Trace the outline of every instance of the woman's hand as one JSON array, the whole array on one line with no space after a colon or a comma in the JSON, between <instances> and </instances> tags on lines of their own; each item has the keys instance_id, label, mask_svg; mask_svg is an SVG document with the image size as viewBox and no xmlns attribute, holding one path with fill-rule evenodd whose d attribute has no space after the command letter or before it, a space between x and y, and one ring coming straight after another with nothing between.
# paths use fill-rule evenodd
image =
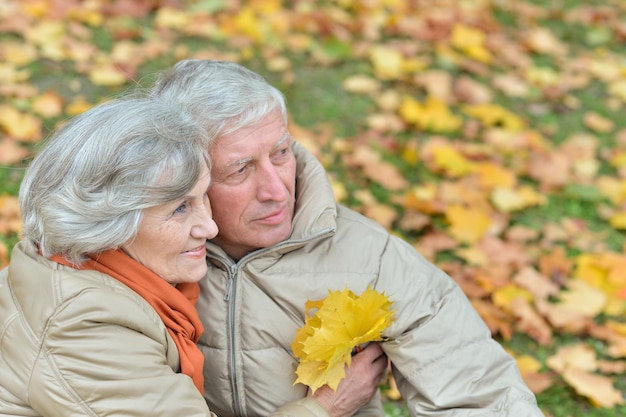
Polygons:
<instances>
[{"instance_id":1,"label":"woman's hand","mask_svg":"<svg viewBox=\"0 0 626 417\"><path fill-rule=\"evenodd\" d=\"M327 384L321 387L313 394L309 394L323 405L332 417L349 417L356 413L360 407L368 403L377 391L384 373L388 366L388 360L382 349L378 343L370 343L360 352L354 355L350 366L346 368L346 377L340 381L336 393Z\"/></svg>"}]
</instances>

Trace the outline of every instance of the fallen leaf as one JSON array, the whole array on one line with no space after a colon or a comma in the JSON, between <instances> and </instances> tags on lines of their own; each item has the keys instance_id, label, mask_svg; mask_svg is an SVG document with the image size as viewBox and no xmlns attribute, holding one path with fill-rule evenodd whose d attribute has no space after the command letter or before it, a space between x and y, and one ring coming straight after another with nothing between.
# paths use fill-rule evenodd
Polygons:
<instances>
[{"instance_id":1,"label":"fallen leaf","mask_svg":"<svg viewBox=\"0 0 626 417\"><path fill-rule=\"evenodd\" d=\"M477 104L467 105L463 107L464 113L481 121L486 127L498 127L513 132L520 132L525 126L525 122L518 116L512 112L496 104L490 103L486 103L482 104Z\"/></svg>"},{"instance_id":2,"label":"fallen leaf","mask_svg":"<svg viewBox=\"0 0 626 417\"><path fill-rule=\"evenodd\" d=\"M454 95L459 101L470 104L479 104L488 103L493 100L493 93L487 86L478 82L467 76L462 76L457 79L454 84Z\"/></svg>"},{"instance_id":3,"label":"fallen leaf","mask_svg":"<svg viewBox=\"0 0 626 417\"><path fill-rule=\"evenodd\" d=\"M580 280L570 280L567 285L567 288L561 291L558 296L559 299L558 306L567 310L575 311L587 317L594 317L603 311L606 304L607 299L604 293L596 288Z\"/></svg>"},{"instance_id":4,"label":"fallen leaf","mask_svg":"<svg viewBox=\"0 0 626 417\"><path fill-rule=\"evenodd\" d=\"M353 155L348 159L356 166L361 167L365 176L370 179L378 183L388 189L394 191L402 190L408 187L408 182L398 170L396 166L390 163L381 160L380 154L365 146L360 146L355 149Z\"/></svg>"},{"instance_id":5,"label":"fallen leaf","mask_svg":"<svg viewBox=\"0 0 626 417\"><path fill-rule=\"evenodd\" d=\"M563 56L567 53L567 45L560 40L552 33L550 29L543 27L535 27L530 30L525 37L525 41L529 48L534 51L539 53L558 57Z\"/></svg>"},{"instance_id":6,"label":"fallen leaf","mask_svg":"<svg viewBox=\"0 0 626 417\"><path fill-rule=\"evenodd\" d=\"M540 373L541 366L541 362L529 355L516 356L513 354L520 370L520 372L524 381L535 395L544 391L553 385L554 381L552 376L546 373Z\"/></svg>"},{"instance_id":7,"label":"fallen leaf","mask_svg":"<svg viewBox=\"0 0 626 417\"><path fill-rule=\"evenodd\" d=\"M614 129L615 125L613 121L594 112L586 112L583 116L583 121L586 126L592 130L601 133L606 133L610 132Z\"/></svg>"},{"instance_id":8,"label":"fallen leaf","mask_svg":"<svg viewBox=\"0 0 626 417\"><path fill-rule=\"evenodd\" d=\"M16 197L9 195L0 195L0 234L6 235L13 234L21 234L22 226L18 201Z\"/></svg>"},{"instance_id":9,"label":"fallen leaf","mask_svg":"<svg viewBox=\"0 0 626 417\"><path fill-rule=\"evenodd\" d=\"M400 116L407 122L414 125L420 130L438 133L453 132L459 130L462 125L462 118L452 113L446 103L434 97L428 97L423 104L411 97L405 96L399 109Z\"/></svg>"},{"instance_id":10,"label":"fallen leaf","mask_svg":"<svg viewBox=\"0 0 626 417\"><path fill-rule=\"evenodd\" d=\"M404 60L402 55L399 51L383 47L373 47L369 54L370 60L373 66L374 71L377 77L384 80L400 79L404 74L403 70Z\"/></svg>"},{"instance_id":11,"label":"fallen leaf","mask_svg":"<svg viewBox=\"0 0 626 417\"><path fill-rule=\"evenodd\" d=\"M89 77L90 81L96 85L104 86L109 87L119 86L124 84L129 81L129 77L124 72L120 71L117 67L112 64L106 64L98 66L89 72Z\"/></svg>"},{"instance_id":12,"label":"fallen leaf","mask_svg":"<svg viewBox=\"0 0 626 417\"><path fill-rule=\"evenodd\" d=\"M344 89L349 92L353 93L366 94L372 94L380 91L381 85L379 81L373 78L363 75L354 75L345 79L342 84Z\"/></svg>"},{"instance_id":13,"label":"fallen leaf","mask_svg":"<svg viewBox=\"0 0 626 417\"><path fill-rule=\"evenodd\" d=\"M526 297L517 297L511 301L510 306L514 316L518 319L517 326L520 331L534 339L538 343L543 346L551 346L553 342L553 334L551 326L543 318L532 306Z\"/></svg>"},{"instance_id":14,"label":"fallen leaf","mask_svg":"<svg viewBox=\"0 0 626 417\"><path fill-rule=\"evenodd\" d=\"M4 130L8 135L17 140L23 142L38 142L42 137L42 127L41 120L37 117L31 114L24 112L22 112L8 105L0 105L0 129Z\"/></svg>"},{"instance_id":15,"label":"fallen leaf","mask_svg":"<svg viewBox=\"0 0 626 417\"><path fill-rule=\"evenodd\" d=\"M569 385L573 387L578 394L587 397L592 403L598 407L611 408L625 403L622 393L613 386L613 380L610 378L590 373L574 368L569 368L563 372L563 378Z\"/></svg>"},{"instance_id":16,"label":"fallen leaf","mask_svg":"<svg viewBox=\"0 0 626 417\"><path fill-rule=\"evenodd\" d=\"M450 41L452 46L461 51L469 57L483 63L490 63L492 59L491 53L485 46L486 34L480 30L457 22L453 27Z\"/></svg>"},{"instance_id":17,"label":"fallen leaf","mask_svg":"<svg viewBox=\"0 0 626 417\"><path fill-rule=\"evenodd\" d=\"M454 205L449 207L445 211L446 219L450 226L448 230L451 236L464 243L473 244L482 238L488 231L492 224L489 214L482 210Z\"/></svg>"},{"instance_id":18,"label":"fallen leaf","mask_svg":"<svg viewBox=\"0 0 626 417\"><path fill-rule=\"evenodd\" d=\"M29 150L27 149L16 141L9 137L0 137L0 165L9 165L16 164L20 162L30 154Z\"/></svg>"},{"instance_id":19,"label":"fallen leaf","mask_svg":"<svg viewBox=\"0 0 626 417\"><path fill-rule=\"evenodd\" d=\"M539 273L537 270L530 266L526 266L521 269L512 279L514 283L518 285L522 288L533 294L534 298L546 300L557 295L559 291L560 287L547 277Z\"/></svg>"},{"instance_id":20,"label":"fallen leaf","mask_svg":"<svg viewBox=\"0 0 626 417\"><path fill-rule=\"evenodd\" d=\"M504 340L510 340L513 334L513 330L512 325L513 319L510 315L505 313L500 309L493 305L492 303L477 299L471 299L472 306L474 307L485 323L493 335L500 334Z\"/></svg>"},{"instance_id":21,"label":"fallen leaf","mask_svg":"<svg viewBox=\"0 0 626 417\"><path fill-rule=\"evenodd\" d=\"M64 100L56 91L50 90L41 95L34 100L32 108L38 114L43 117L50 118L58 117L62 114L63 110L63 104Z\"/></svg>"}]
</instances>

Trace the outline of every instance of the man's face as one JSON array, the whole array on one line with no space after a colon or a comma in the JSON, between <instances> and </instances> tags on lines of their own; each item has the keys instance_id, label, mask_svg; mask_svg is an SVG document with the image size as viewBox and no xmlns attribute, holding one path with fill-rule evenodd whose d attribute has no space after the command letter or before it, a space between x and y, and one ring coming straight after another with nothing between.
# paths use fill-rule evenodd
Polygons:
<instances>
[{"instance_id":1,"label":"man's face","mask_svg":"<svg viewBox=\"0 0 626 417\"><path fill-rule=\"evenodd\" d=\"M296 161L291 149L291 137L280 112L275 110L257 124L220 137L211 149L212 167L212 182L209 188L209 197L213 212L213 217L219 228L218 236L212 240L224 249L233 259L238 260L250 251L264 247L268 247L285 239L290 236L295 204L295 181Z\"/></svg>"}]
</instances>

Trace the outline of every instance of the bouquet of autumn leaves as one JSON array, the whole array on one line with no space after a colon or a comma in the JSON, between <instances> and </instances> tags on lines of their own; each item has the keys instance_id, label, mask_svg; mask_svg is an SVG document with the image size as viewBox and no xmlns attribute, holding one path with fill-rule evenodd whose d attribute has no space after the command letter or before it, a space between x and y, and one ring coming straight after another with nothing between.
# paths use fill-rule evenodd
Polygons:
<instances>
[{"instance_id":1,"label":"bouquet of autumn leaves","mask_svg":"<svg viewBox=\"0 0 626 417\"><path fill-rule=\"evenodd\" d=\"M330 291L325 299L314 301L309 300L305 304L306 317L304 326L298 331L291 346L294 354L300 360L296 370L297 378L295 382L307 385L313 392L327 383L335 392L339 383L345 376L345 366L350 365L353 352L367 343L384 340L382 333L391 323L393 319L392 302L384 295L369 287L359 297L347 288L342 291ZM311 315L312 310L317 311Z\"/></svg>"}]
</instances>

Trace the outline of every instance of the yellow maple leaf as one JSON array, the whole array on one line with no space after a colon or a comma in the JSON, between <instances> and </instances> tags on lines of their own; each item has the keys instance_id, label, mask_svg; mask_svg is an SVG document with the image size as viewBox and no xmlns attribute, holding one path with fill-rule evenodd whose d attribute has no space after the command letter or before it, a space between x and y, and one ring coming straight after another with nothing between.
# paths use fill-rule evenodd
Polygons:
<instances>
[{"instance_id":1,"label":"yellow maple leaf","mask_svg":"<svg viewBox=\"0 0 626 417\"><path fill-rule=\"evenodd\" d=\"M621 392L614 387L612 378L586 372L575 368L571 368L564 371L563 378L577 393L588 398L592 404L598 408L602 407L611 408L625 403Z\"/></svg>"},{"instance_id":2,"label":"yellow maple leaf","mask_svg":"<svg viewBox=\"0 0 626 417\"><path fill-rule=\"evenodd\" d=\"M508 213L524 209L532 206L543 205L547 203L547 198L543 195L536 192L533 188L527 186L523 186L516 189L505 188L501 187L494 189L491 196L491 200L498 210Z\"/></svg>"},{"instance_id":3,"label":"yellow maple leaf","mask_svg":"<svg viewBox=\"0 0 626 417\"><path fill-rule=\"evenodd\" d=\"M236 30L256 41L260 42L264 40L263 25L261 20L256 12L251 7L243 7L235 17L234 22Z\"/></svg>"},{"instance_id":4,"label":"yellow maple leaf","mask_svg":"<svg viewBox=\"0 0 626 417\"><path fill-rule=\"evenodd\" d=\"M6 63L2 62L0 65L0 82L4 84L14 83L28 80L31 75L30 71L26 70L21 70L17 68L14 64L7 62Z\"/></svg>"},{"instance_id":5,"label":"yellow maple leaf","mask_svg":"<svg viewBox=\"0 0 626 417\"><path fill-rule=\"evenodd\" d=\"M491 162L476 163L476 172L479 177L480 185L488 189L492 189L500 187L511 188L515 186L517 182L517 178L514 172L498 164Z\"/></svg>"},{"instance_id":6,"label":"yellow maple leaf","mask_svg":"<svg viewBox=\"0 0 626 417\"><path fill-rule=\"evenodd\" d=\"M484 63L490 63L492 59L491 53L485 47L486 34L478 29L461 24L455 24L451 34L451 42L452 46L461 51L471 58Z\"/></svg>"},{"instance_id":7,"label":"yellow maple leaf","mask_svg":"<svg viewBox=\"0 0 626 417\"><path fill-rule=\"evenodd\" d=\"M452 112L446 103L436 97L430 96L422 103L409 96L405 96L398 110L400 115L406 122L414 124L418 129L431 132L438 133L454 132L460 129L463 122L462 118L452 113Z\"/></svg>"},{"instance_id":8,"label":"yellow maple leaf","mask_svg":"<svg viewBox=\"0 0 626 417\"><path fill-rule=\"evenodd\" d=\"M450 177L456 178L465 176L476 171L476 164L467 158L458 150L451 145L443 144L433 148L433 161L437 171L441 171Z\"/></svg>"},{"instance_id":9,"label":"yellow maple leaf","mask_svg":"<svg viewBox=\"0 0 626 417\"><path fill-rule=\"evenodd\" d=\"M42 138L42 124L41 119L29 113L19 111L15 108L8 105L0 105L0 131L4 130L8 135L21 142L36 142Z\"/></svg>"},{"instance_id":10,"label":"yellow maple leaf","mask_svg":"<svg viewBox=\"0 0 626 417\"><path fill-rule=\"evenodd\" d=\"M617 316L626 313L626 299L624 299L624 293L626 290L626 258L621 254L608 252L604 253L583 253L576 257L576 267L572 278L582 281L596 290L602 292L606 298L606 304L603 310L604 313Z\"/></svg>"},{"instance_id":11,"label":"yellow maple leaf","mask_svg":"<svg viewBox=\"0 0 626 417\"><path fill-rule=\"evenodd\" d=\"M514 300L518 298L522 298L528 301L533 301L533 295L528 291L513 284L509 284L505 286L500 288L499 288L492 293L492 298L493 304L505 310L506 311L510 310Z\"/></svg>"},{"instance_id":12,"label":"yellow maple leaf","mask_svg":"<svg viewBox=\"0 0 626 417\"><path fill-rule=\"evenodd\" d=\"M296 373L298 377L295 383L302 383L310 387L313 392L327 383L334 391L345 374L345 366L350 364L352 352L356 347L366 343L384 340L382 333L391 323L393 319L392 302L384 295L369 287L359 297L347 288L342 291L330 291L324 300L308 301L305 305L306 314L305 324L297 333L291 346L295 356L300 360ZM315 314L310 314L310 310L316 310Z\"/></svg>"},{"instance_id":13,"label":"yellow maple leaf","mask_svg":"<svg viewBox=\"0 0 626 417\"><path fill-rule=\"evenodd\" d=\"M587 317L595 317L604 311L607 303L607 296L602 290L589 284L584 281L576 279L571 279L568 284L568 288L560 292L558 296L559 302L555 304L558 307L577 312L577 313Z\"/></svg>"},{"instance_id":14,"label":"yellow maple leaf","mask_svg":"<svg viewBox=\"0 0 626 417\"><path fill-rule=\"evenodd\" d=\"M61 21L55 21L47 20L34 25L30 26L25 30L24 35L28 43L35 45L40 48L40 54L45 57L57 62L63 60L67 55L67 51L63 44L63 40L65 39L68 25Z\"/></svg>"},{"instance_id":15,"label":"yellow maple leaf","mask_svg":"<svg viewBox=\"0 0 626 417\"><path fill-rule=\"evenodd\" d=\"M612 227L616 229L622 230L626 230L626 212L622 211L619 211L615 213L610 217L609 221Z\"/></svg>"},{"instance_id":16,"label":"yellow maple leaf","mask_svg":"<svg viewBox=\"0 0 626 417\"><path fill-rule=\"evenodd\" d=\"M488 231L492 224L491 220L488 213L478 208L468 208L457 205L451 205L445 211L445 216L450 225L449 231L452 236L463 243L473 244L479 241Z\"/></svg>"},{"instance_id":17,"label":"yellow maple leaf","mask_svg":"<svg viewBox=\"0 0 626 417\"><path fill-rule=\"evenodd\" d=\"M382 47L373 47L369 54L369 59L373 65L375 74L379 79L387 80L400 79L403 75L403 69L404 57L399 51Z\"/></svg>"},{"instance_id":18,"label":"yellow maple leaf","mask_svg":"<svg viewBox=\"0 0 626 417\"><path fill-rule=\"evenodd\" d=\"M615 205L619 205L626 202L626 182L616 178L607 176L600 176L596 181L596 185L603 197L607 198ZM621 154L615 155L611 161L613 166L620 169L626 166L626 153L624 153L622 157Z\"/></svg>"},{"instance_id":19,"label":"yellow maple leaf","mask_svg":"<svg viewBox=\"0 0 626 417\"><path fill-rule=\"evenodd\" d=\"M89 102L83 95L79 95L74 98L74 100L66 106L65 111L69 116L77 115L86 111L95 105Z\"/></svg>"},{"instance_id":20,"label":"yellow maple leaf","mask_svg":"<svg viewBox=\"0 0 626 417\"><path fill-rule=\"evenodd\" d=\"M81 8L75 8L69 11L67 17L71 19L76 21L85 23L90 26L95 27L102 25L104 18L103 14L98 10L94 8L88 6Z\"/></svg>"},{"instance_id":21,"label":"yellow maple leaf","mask_svg":"<svg viewBox=\"0 0 626 417\"><path fill-rule=\"evenodd\" d=\"M522 375L529 373L535 373L540 371L542 366L540 361L533 357L529 355L522 355L515 358L519 368Z\"/></svg>"},{"instance_id":22,"label":"yellow maple leaf","mask_svg":"<svg viewBox=\"0 0 626 417\"><path fill-rule=\"evenodd\" d=\"M158 27L174 29L181 29L189 25L191 21L191 17L186 11L180 10L175 9L171 7L161 7L157 12L155 19L155 25Z\"/></svg>"},{"instance_id":23,"label":"yellow maple leaf","mask_svg":"<svg viewBox=\"0 0 626 417\"><path fill-rule=\"evenodd\" d=\"M98 85L104 86L111 87L117 86L125 84L128 80L128 76L123 72L112 64L108 63L96 67L89 72L89 78L93 84Z\"/></svg>"},{"instance_id":24,"label":"yellow maple leaf","mask_svg":"<svg viewBox=\"0 0 626 417\"><path fill-rule=\"evenodd\" d=\"M626 80L618 80L620 81L613 82L608 85L608 91L610 95L617 98L626 104Z\"/></svg>"},{"instance_id":25,"label":"yellow maple leaf","mask_svg":"<svg viewBox=\"0 0 626 417\"><path fill-rule=\"evenodd\" d=\"M436 184L432 183L425 183L427 184L417 185L407 191L403 199L403 207L407 209L412 209L427 214L432 214L440 212L437 202L437 196L438 188Z\"/></svg>"},{"instance_id":26,"label":"yellow maple leaf","mask_svg":"<svg viewBox=\"0 0 626 417\"><path fill-rule=\"evenodd\" d=\"M524 121L512 112L496 104L488 103L481 104L466 106L462 109L466 114L479 120L486 126L491 127L499 127L505 130L515 132L521 131L525 126Z\"/></svg>"},{"instance_id":27,"label":"yellow maple leaf","mask_svg":"<svg viewBox=\"0 0 626 417\"><path fill-rule=\"evenodd\" d=\"M7 64L10 63L20 67L26 66L37 59L37 50L34 45L25 43L11 42L4 41L3 46L3 64Z\"/></svg>"}]
</instances>

